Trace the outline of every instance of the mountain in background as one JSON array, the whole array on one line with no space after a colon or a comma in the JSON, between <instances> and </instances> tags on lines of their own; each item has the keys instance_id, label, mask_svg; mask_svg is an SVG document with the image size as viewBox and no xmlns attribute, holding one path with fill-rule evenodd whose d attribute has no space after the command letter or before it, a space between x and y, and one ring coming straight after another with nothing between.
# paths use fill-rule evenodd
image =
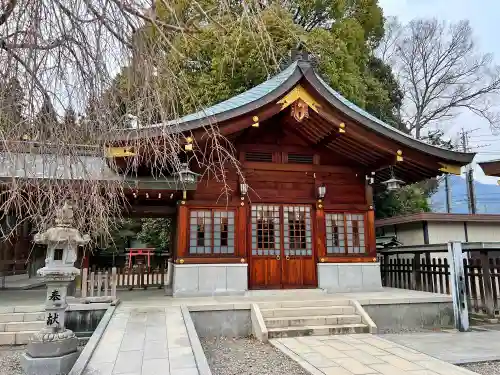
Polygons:
<instances>
[{"instance_id":1,"label":"mountain in background","mask_svg":"<svg viewBox=\"0 0 500 375\"><path fill-rule=\"evenodd\" d=\"M491 184L485 184L475 181L474 183L475 189L477 213L500 214L500 186ZM452 213L469 213L468 206L466 180L462 176L449 175L449 182L451 190L451 202ZM444 179L443 178L436 193L430 197L431 207L433 212L446 212L446 196Z\"/></svg>"}]
</instances>

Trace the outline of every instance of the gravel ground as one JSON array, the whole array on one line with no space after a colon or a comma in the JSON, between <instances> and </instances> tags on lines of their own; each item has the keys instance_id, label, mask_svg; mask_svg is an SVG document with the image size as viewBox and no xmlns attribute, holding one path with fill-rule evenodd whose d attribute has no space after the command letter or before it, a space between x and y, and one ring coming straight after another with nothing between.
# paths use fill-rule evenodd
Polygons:
<instances>
[{"instance_id":1,"label":"gravel ground","mask_svg":"<svg viewBox=\"0 0 500 375\"><path fill-rule=\"evenodd\" d=\"M20 364L20 358L25 349L25 346L16 346L14 347L0 347L0 375L24 375L23 371Z\"/></svg>"},{"instance_id":2,"label":"gravel ground","mask_svg":"<svg viewBox=\"0 0 500 375\"><path fill-rule=\"evenodd\" d=\"M485 362L469 364L461 365L459 366L469 370L477 373L483 375L500 375L500 361L493 361L489 362Z\"/></svg>"},{"instance_id":3,"label":"gravel ground","mask_svg":"<svg viewBox=\"0 0 500 375\"><path fill-rule=\"evenodd\" d=\"M252 338L240 338L236 339L226 338L221 338L217 339L200 339L213 375L284 375L310 375L301 366L280 351L269 344L265 344Z\"/></svg>"}]
</instances>

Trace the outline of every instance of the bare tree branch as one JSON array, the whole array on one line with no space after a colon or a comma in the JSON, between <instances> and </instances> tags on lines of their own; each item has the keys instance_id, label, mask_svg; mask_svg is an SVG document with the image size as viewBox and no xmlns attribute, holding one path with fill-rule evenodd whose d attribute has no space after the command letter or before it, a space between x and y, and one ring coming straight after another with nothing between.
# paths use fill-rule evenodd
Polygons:
<instances>
[{"instance_id":1,"label":"bare tree branch","mask_svg":"<svg viewBox=\"0 0 500 375\"><path fill-rule=\"evenodd\" d=\"M395 21L391 22L389 31L377 52L379 57L392 66L405 94L402 112L402 119L408 131L414 133L417 138L422 137L422 130L439 121L452 119L462 111L467 110L488 120L491 126L497 126L499 118L498 113L493 104L500 93L500 69L492 65L491 54L479 54L473 40L472 29L467 21L462 21L456 24L448 25L434 20L414 20L403 27Z\"/></svg>"}]
</instances>

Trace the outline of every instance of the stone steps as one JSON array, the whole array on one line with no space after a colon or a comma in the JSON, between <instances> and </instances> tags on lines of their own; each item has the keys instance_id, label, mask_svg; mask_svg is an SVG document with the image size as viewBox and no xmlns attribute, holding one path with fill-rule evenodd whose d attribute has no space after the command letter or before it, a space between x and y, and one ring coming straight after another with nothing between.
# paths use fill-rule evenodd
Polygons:
<instances>
[{"instance_id":1,"label":"stone steps","mask_svg":"<svg viewBox=\"0 0 500 375\"><path fill-rule=\"evenodd\" d=\"M44 306L36 305L32 306L20 306L0 307L0 346L5 345L24 345L28 343L31 336L45 326L45 317Z\"/></svg>"},{"instance_id":2,"label":"stone steps","mask_svg":"<svg viewBox=\"0 0 500 375\"><path fill-rule=\"evenodd\" d=\"M33 331L37 331L41 329L45 326L45 321L34 321L30 322L18 322L0 323L0 332L14 332Z\"/></svg>"},{"instance_id":3,"label":"stone steps","mask_svg":"<svg viewBox=\"0 0 500 375\"><path fill-rule=\"evenodd\" d=\"M45 318L45 312L19 312L17 313L0 313L0 324L3 323L20 322L24 322L43 321Z\"/></svg>"},{"instance_id":4,"label":"stone steps","mask_svg":"<svg viewBox=\"0 0 500 375\"><path fill-rule=\"evenodd\" d=\"M293 327L300 326L318 326L331 325L354 324L361 324L362 322L361 316L354 314L347 315L338 315L316 316L283 317L264 318L267 328Z\"/></svg>"},{"instance_id":5,"label":"stone steps","mask_svg":"<svg viewBox=\"0 0 500 375\"><path fill-rule=\"evenodd\" d=\"M344 334L369 333L369 327L364 324L342 324L340 325L309 326L290 327L270 328L268 330L268 335L269 339L276 338L281 338L303 336L335 335Z\"/></svg>"},{"instance_id":6,"label":"stone steps","mask_svg":"<svg viewBox=\"0 0 500 375\"><path fill-rule=\"evenodd\" d=\"M328 300L309 300L270 302L258 303L261 314L268 332L268 339L275 338L320 335L329 335L362 333L370 333L370 327L363 319L362 315L357 309L355 304L348 300L338 300L330 299Z\"/></svg>"},{"instance_id":7,"label":"stone steps","mask_svg":"<svg viewBox=\"0 0 500 375\"><path fill-rule=\"evenodd\" d=\"M33 331L10 332L0 332L0 346L5 345L24 345L28 344L30 338L37 330Z\"/></svg>"},{"instance_id":8,"label":"stone steps","mask_svg":"<svg viewBox=\"0 0 500 375\"><path fill-rule=\"evenodd\" d=\"M261 308L261 313L264 318L279 317L290 317L313 316L347 315L351 315L355 313L355 308L352 306L310 306L308 307L281 307L272 309L266 308Z\"/></svg>"}]
</instances>

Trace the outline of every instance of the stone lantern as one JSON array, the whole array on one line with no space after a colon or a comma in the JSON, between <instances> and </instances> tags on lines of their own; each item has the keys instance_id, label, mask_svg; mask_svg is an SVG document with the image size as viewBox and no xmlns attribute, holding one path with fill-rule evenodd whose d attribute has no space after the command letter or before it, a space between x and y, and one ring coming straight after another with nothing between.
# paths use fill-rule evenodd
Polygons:
<instances>
[{"instance_id":1,"label":"stone lantern","mask_svg":"<svg viewBox=\"0 0 500 375\"><path fill-rule=\"evenodd\" d=\"M65 375L70 371L78 356L77 350L78 340L73 332L65 327L65 312L68 305L66 301L68 286L80 272L74 265L77 258L77 250L79 246L85 245L91 240L88 235L81 236L77 229L73 227L73 211L71 206L66 203L56 213L55 226L42 233L34 235L34 243L47 245L47 254L44 267L38 270L38 274L43 277L47 287L47 295L45 303L45 316L46 326L40 331L34 334L28 344L26 352L22 358L22 365L26 375Z\"/></svg>"}]
</instances>

